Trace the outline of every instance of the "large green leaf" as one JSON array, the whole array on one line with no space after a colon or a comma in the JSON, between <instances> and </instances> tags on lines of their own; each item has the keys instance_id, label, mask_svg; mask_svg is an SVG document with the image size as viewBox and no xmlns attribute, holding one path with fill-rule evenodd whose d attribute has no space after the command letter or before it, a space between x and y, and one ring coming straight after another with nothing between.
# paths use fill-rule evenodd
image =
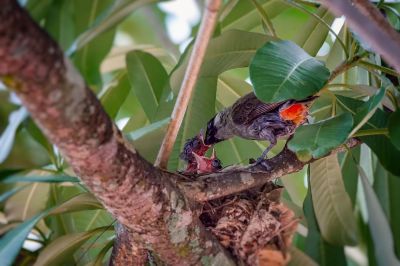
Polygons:
<instances>
[{"instance_id":1,"label":"large green leaf","mask_svg":"<svg viewBox=\"0 0 400 266\"><path fill-rule=\"evenodd\" d=\"M111 229L108 227L101 227L89 231L62 236L54 240L41 251L34 265L37 266L41 266L62 265L68 259L89 239L93 236L103 232L108 229Z\"/></svg>"},{"instance_id":2,"label":"large green leaf","mask_svg":"<svg viewBox=\"0 0 400 266\"><path fill-rule=\"evenodd\" d=\"M67 52L68 55L72 55L77 51L93 40L98 36L114 27L123 20L134 11L139 8L145 5L157 2L160 0L140 0L132 1L126 0L128 1L119 1L110 8L98 16L91 27L80 35L74 43L70 47Z\"/></svg>"},{"instance_id":3,"label":"large green leaf","mask_svg":"<svg viewBox=\"0 0 400 266\"><path fill-rule=\"evenodd\" d=\"M222 29L225 30L237 29L244 30L251 30L260 25L260 20L257 9L248 1L239 1L236 5L232 10L228 16L222 21ZM271 19L275 17L290 7L290 6L282 1L276 0L270 1L263 1L262 7L266 12L269 18Z\"/></svg>"},{"instance_id":4,"label":"large green leaf","mask_svg":"<svg viewBox=\"0 0 400 266\"><path fill-rule=\"evenodd\" d=\"M22 246L27 236L31 231L37 222L43 218L48 212L43 212L34 216L7 233L0 239L0 260L3 266L11 266L19 253Z\"/></svg>"},{"instance_id":5,"label":"large green leaf","mask_svg":"<svg viewBox=\"0 0 400 266\"><path fill-rule=\"evenodd\" d=\"M71 182L81 182L78 178L70 176L64 175L58 174L60 175L13 175L3 178L0 179L0 183L7 183L26 182L33 182L50 183Z\"/></svg>"},{"instance_id":6,"label":"large green leaf","mask_svg":"<svg viewBox=\"0 0 400 266\"><path fill-rule=\"evenodd\" d=\"M296 43L312 56L316 56L321 47L324 43L326 39L329 29L319 21L315 18L311 16L300 32L296 35L295 40ZM326 23L331 24L335 18L324 6L320 6L315 14L326 22Z\"/></svg>"},{"instance_id":7,"label":"large green leaf","mask_svg":"<svg viewBox=\"0 0 400 266\"><path fill-rule=\"evenodd\" d=\"M390 139L394 146L395 145L400 151L400 109L397 110L397 111L390 115L389 122L388 126Z\"/></svg>"},{"instance_id":8,"label":"large green leaf","mask_svg":"<svg viewBox=\"0 0 400 266\"><path fill-rule=\"evenodd\" d=\"M126 59L129 80L133 90L140 102L148 118L152 122L154 122L163 94L169 94L170 92L168 74L158 59L151 54L140 51L133 51L128 53Z\"/></svg>"},{"instance_id":9,"label":"large green leaf","mask_svg":"<svg viewBox=\"0 0 400 266\"><path fill-rule=\"evenodd\" d=\"M356 113L354 116L354 127L351 132L350 135L351 136L361 128L373 115L380 104L382 100L385 95L386 90L382 88L378 91L372 97L361 106L357 109Z\"/></svg>"},{"instance_id":10,"label":"large green leaf","mask_svg":"<svg viewBox=\"0 0 400 266\"><path fill-rule=\"evenodd\" d=\"M368 213L369 226L374 243L376 258L380 266L381 265L400 265L400 262L396 256L394 252L394 244L391 230L387 220L384 213L374 192L372 189L367 176L363 169L359 166L359 171L362 185L365 197Z\"/></svg>"},{"instance_id":11,"label":"large green leaf","mask_svg":"<svg viewBox=\"0 0 400 266\"><path fill-rule=\"evenodd\" d=\"M288 99L302 99L319 91L324 85L328 79L330 73L323 63L310 56L298 46L292 42L288 41L272 41L267 43L257 51L250 65L250 77L253 84L255 93L257 97L266 102L275 102Z\"/></svg>"},{"instance_id":12,"label":"large green leaf","mask_svg":"<svg viewBox=\"0 0 400 266\"><path fill-rule=\"evenodd\" d=\"M27 110L23 107L21 107L21 108L11 113L9 117L9 123L8 125L0 137L0 163L4 162L8 156L10 152L13 145L16 132L20 124L25 120L28 115Z\"/></svg>"},{"instance_id":13,"label":"large green leaf","mask_svg":"<svg viewBox=\"0 0 400 266\"><path fill-rule=\"evenodd\" d=\"M111 29L100 34L80 49L73 57L73 61L88 84L95 85L101 85L100 66L101 62L111 49L116 31L116 27ZM75 31L78 35L93 25L97 17L111 7L114 1L110 0L94 0L88 1L74 0Z\"/></svg>"},{"instance_id":14,"label":"large green leaf","mask_svg":"<svg viewBox=\"0 0 400 266\"><path fill-rule=\"evenodd\" d=\"M289 149L299 154L311 156L317 158L327 154L331 150L336 147L345 142L352 127L353 123L352 116L348 113L344 113L344 114L325 120L319 122L315 124L308 125L304 125L298 128L292 140L289 141L288 145Z\"/></svg>"},{"instance_id":15,"label":"large green leaf","mask_svg":"<svg viewBox=\"0 0 400 266\"><path fill-rule=\"evenodd\" d=\"M128 95L130 90L130 86L126 71L122 71L117 74L115 78L107 88L101 93L100 100L104 108L107 113L111 118L115 118L120 108L126 99Z\"/></svg>"},{"instance_id":16,"label":"large green leaf","mask_svg":"<svg viewBox=\"0 0 400 266\"><path fill-rule=\"evenodd\" d=\"M338 246L329 244L322 238L315 215L311 190L310 183L307 195L304 201L303 207L305 216L307 220L308 232L306 240L304 245L304 249L305 253L313 259L317 263L322 266L328 266L347 265L343 246Z\"/></svg>"},{"instance_id":17,"label":"large green leaf","mask_svg":"<svg viewBox=\"0 0 400 266\"><path fill-rule=\"evenodd\" d=\"M388 170L396 176L400 176L400 165L398 162L398 158L400 158L400 150L395 147L387 135L372 135L370 136L364 136L359 138L371 148L371 149L377 156L381 164ZM361 129L375 129L386 128L388 127L389 113L385 112L381 109L377 109L374 114L365 124ZM349 112L356 116L357 111L365 102L350 98L337 95L337 107L341 109L345 112Z\"/></svg>"},{"instance_id":18,"label":"large green leaf","mask_svg":"<svg viewBox=\"0 0 400 266\"><path fill-rule=\"evenodd\" d=\"M341 170L336 155L331 155L329 156L318 160L312 163L310 167L311 177L310 179L313 204L317 221L322 235L327 242L337 245L355 245L357 242L357 230L355 218L353 214L351 200L346 192L342 178Z\"/></svg>"}]
</instances>

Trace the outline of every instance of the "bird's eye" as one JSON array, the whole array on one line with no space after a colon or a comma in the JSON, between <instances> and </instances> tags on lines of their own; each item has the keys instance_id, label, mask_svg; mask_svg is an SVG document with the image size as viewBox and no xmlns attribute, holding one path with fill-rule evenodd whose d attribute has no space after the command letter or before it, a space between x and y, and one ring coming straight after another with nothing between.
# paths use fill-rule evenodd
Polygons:
<instances>
[{"instance_id":1,"label":"bird's eye","mask_svg":"<svg viewBox=\"0 0 400 266\"><path fill-rule=\"evenodd\" d=\"M216 159L212 160L212 167L216 169L220 169L222 168L221 163L219 159Z\"/></svg>"}]
</instances>

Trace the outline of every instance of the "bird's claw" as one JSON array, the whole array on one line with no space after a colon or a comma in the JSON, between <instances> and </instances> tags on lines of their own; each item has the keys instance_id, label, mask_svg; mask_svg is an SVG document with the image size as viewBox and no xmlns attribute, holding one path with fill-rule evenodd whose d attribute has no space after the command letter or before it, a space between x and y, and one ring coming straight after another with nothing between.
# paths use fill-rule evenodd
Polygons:
<instances>
[{"instance_id":1,"label":"bird's claw","mask_svg":"<svg viewBox=\"0 0 400 266\"><path fill-rule=\"evenodd\" d=\"M269 164L267 159L262 157L260 157L255 161L255 165L258 165L262 167L267 171L270 171L272 168Z\"/></svg>"}]
</instances>

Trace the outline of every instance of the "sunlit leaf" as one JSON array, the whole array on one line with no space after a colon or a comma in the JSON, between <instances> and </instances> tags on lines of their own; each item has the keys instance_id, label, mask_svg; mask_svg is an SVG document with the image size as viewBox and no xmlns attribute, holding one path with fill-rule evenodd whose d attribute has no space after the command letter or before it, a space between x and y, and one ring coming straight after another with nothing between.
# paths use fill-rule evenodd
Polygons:
<instances>
[{"instance_id":1,"label":"sunlit leaf","mask_svg":"<svg viewBox=\"0 0 400 266\"><path fill-rule=\"evenodd\" d=\"M329 70L325 67L323 63L310 56L298 46L292 42L288 41L270 41L258 50L251 63L249 68L251 80L257 97L266 102L275 102L288 99L302 99L319 91L326 82L329 76Z\"/></svg>"},{"instance_id":2,"label":"sunlit leaf","mask_svg":"<svg viewBox=\"0 0 400 266\"><path fill-rule=\"evenodd\" d=\"M104 108L107 113L111 118L115 118L120 108L126 99L128 94L130 90L130 86L126 71L121 71L123 72L118 73L112 83L106 88L104 92L101 93L100 100Z\"/></svg>"},{"instance_id":3,"label":"sunlit leaf","mask_svg":"<svg viewBox=\"0 0 400 266\"><path fill-rule=\"evenodd\" d=\"M345 189L338 160L336 155L332 155L320 159L312 163L310 168L311 178L310 177L313 203L315 213L321 233L325 240L331 244L340 245L355 245L357 242L357 234L356 220L354 216L350 199Z\"/></svg>"},{"instance_id":4,"label":"sunlit leaf","mask_svg":"<svg viewBox=\"0 0 400 266\"><path fill-rule=\"evenodd\" d=\"M160 62L151 54L140 51L133 51L127 54L126 61L128 71L128 75L131 86L148 118L152 122L154 122L162 97L163 92L169 95L170 91L168 80L168 74Z\"/></svg>"},{"instance_id":5,"label":"sunlit leaf","mask_svg":"<svg viewBox=\"0 0 400 266\"><path fill-rule=\"evenodd\" d=\"M25 120L28 115L27 110L23 107L21 107L21 108L11 113L9 117L9 123L5 130L2 133L0 137L0 163L4 162L7 158L10 152L13 145L16 132L20 124Z\"/></svg>"},{"instance_id":6,"label":"sunlit leaf","mask_svg":"<svg viewBox=\"0 0 400 266\"><path fill-rule=\"evenodd\" d=\"M316 158L320 157L328 153L329 151L345 142L352 127L353 123L352 117L349 113L345 113L336 117L321 121L317 123L308 125L304 125L298 128L292 140L289 141L288 146L291 151L309 154Z\"/></svg>"}]
</instances>

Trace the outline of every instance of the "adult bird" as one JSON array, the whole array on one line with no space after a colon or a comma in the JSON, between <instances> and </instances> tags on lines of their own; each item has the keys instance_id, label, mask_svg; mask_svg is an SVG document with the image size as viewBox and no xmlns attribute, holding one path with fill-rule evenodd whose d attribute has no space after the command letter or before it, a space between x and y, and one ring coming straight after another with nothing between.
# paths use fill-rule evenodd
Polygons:
<instances>
[{"instance_id":1,"label":"adult bird","mask_svg":"<svg viewBox=\"0 0 400 266\"><path fill-rule=\"evenodd\" d=\"M207 145L212 145L221 141L237 136L247 139L258 140L265 140L269 141L269 145L257 160L257 163L262 163L271 149L276 145L278 139L289 137L293 135L297 127L306 122L310 107L313 102L318 96L310 96L302 100L294 100L292 99L274 103L266 103L258 99L254 93L250 93L238 99L232 106L226 108L217 114L208 122L204 143Z\"/></svg>"}]
</instances>

